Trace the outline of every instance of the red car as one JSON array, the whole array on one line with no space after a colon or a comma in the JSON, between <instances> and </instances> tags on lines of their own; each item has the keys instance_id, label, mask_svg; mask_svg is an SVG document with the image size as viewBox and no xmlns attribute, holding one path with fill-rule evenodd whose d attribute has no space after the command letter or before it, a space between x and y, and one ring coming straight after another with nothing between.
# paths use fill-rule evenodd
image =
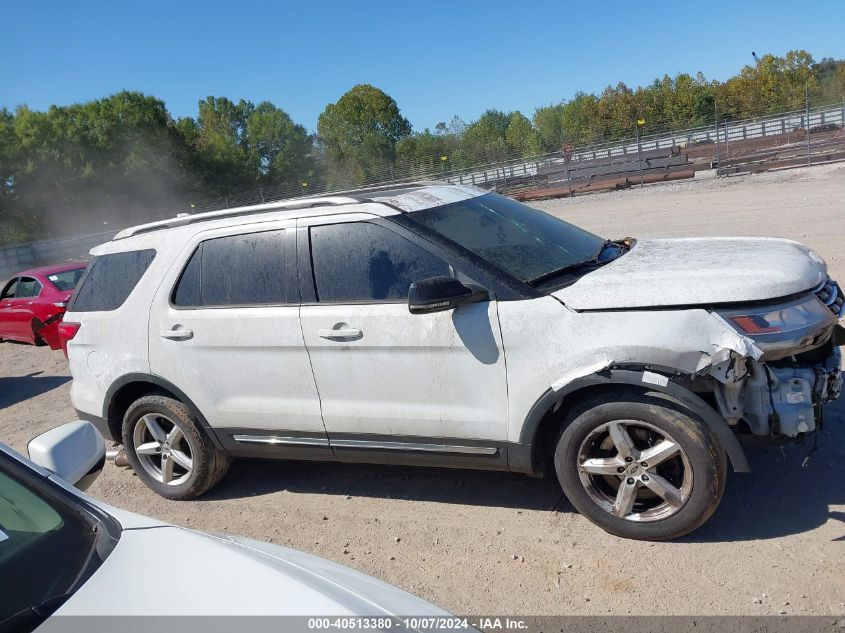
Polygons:
<instances>
[{"instance_id":1,"label":"red car","mask_svg":"<svg viewBox=\"0 0 845 633\"><path fill-rule=\"evenodd\" d=\"M0 295L0 340L12 340L38 345L49 344L52 349L59 349L58 332L58 325L65 311L67 303L87 266L87 262L72 262L27 270L19 273L5 284Z\"/></svg>"}]
</instances>

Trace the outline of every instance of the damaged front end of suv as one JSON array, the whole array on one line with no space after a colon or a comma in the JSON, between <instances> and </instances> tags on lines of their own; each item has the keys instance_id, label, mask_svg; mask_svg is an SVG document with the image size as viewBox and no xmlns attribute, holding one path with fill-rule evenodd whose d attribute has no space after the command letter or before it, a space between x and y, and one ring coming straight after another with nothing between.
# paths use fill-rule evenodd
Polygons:
<instances>
[{"instance_id":1,"label":"damaged front end of suv","mask_svg":"<svg viewBox=\"0 0 845 633\"><path fill-rule=\"evenodd\" d=\"M752 341L759 354L743 357L734 357L707 368L706 375L712 379L712 389L719 411L732 428L740 434L775 440L791 440L822 429L822 405L839 397L842 383L840 346L845 342L845 329L837 322L843 313L843 298L839 285L828 277L812 292L788 301L715 310L718 314Z\"/></svg>"},{"instance_id":2,"label":"damaged front end of suv","mask_svg":"<svg viewBox=\"0 0 845 633\"><path fill-rule=\"evenodd\" d=\"M840 346L845 344L845 328L838 322L845 312L845 298L839 285L828 275L826 262L811 249L793 241L769 238L687 238L635 242L626 254L569 285L551 290L554 297L575 313L571 324L581 332L568 342L570 359L574 348L585 346L601 370L644 368L700 397L714 409L737 436L789 442L820 429L823 404L839 397L842 383ZM562 371L556 387L566 392L570 380L586 375L572 366Z\"/></svg>"},{"instance_id":3,"label":"damaged front end of suv","mask_svg":"<svg viewBox=\"0 0 845 633\"><path fill-rule=\"evenodd\" d=\"M525 378L508 392L512 403L524 408L528 394L518 387L527 384L538 391L545 376L551 378L541 399L535 400L510 449L512 468L541 473L552 463L562 486L574 507L613 534L640 539L674 538L692 531L714 512L723 493L728 465L738 472L751 471L742 443L785 443L816 437L823 423L823 406L841 395L841 345L845 344L845 328L839 323L845 302L839 285L829 278L825 261L806 246L787 240L767 238L687 238L616 242L628 246L612 260L572 279L540 287L548 296L531 302L501 302L498 307L504 340L509 341L508 372ZM531 355L518 353L538 339L545 344Z\"/></svg>"}]
</instances>

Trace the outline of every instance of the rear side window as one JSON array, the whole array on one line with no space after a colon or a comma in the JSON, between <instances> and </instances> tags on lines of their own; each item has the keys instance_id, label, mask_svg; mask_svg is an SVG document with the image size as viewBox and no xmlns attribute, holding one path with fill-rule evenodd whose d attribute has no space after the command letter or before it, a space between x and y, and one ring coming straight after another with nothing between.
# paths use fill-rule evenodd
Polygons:
<instances>
[{"instance_id":1,"label":"rear side window","mask_svg":"<svg viewBox=\"0 0 845 633\"><path fill-rule=\"evenodd\" d=\"M284 230L279 230L217 238L204 241L199 245L186 266L173 292L173 304L178 307L199 307L249 305L276 305L287 303L284 266Z\"/></svg>"},{"instance_id":2,"label":"rear side window","mask_svg":"<svg viewBox=\"0 0 845 633\"><path fill-rule=\"evenodd\" d=\"M451 274L449 265L416 244L380 226L364 222L354 222L311 227L310 233L313 265L317 295L320 302L385 302L407 300L411 283L435 276L447 276Z\"/></svg>"},{"instance_id":3,"label":"rear side window","mask_svg":"<svg viewBox=\"0 0 845 633\"><path fill-rule=\"evenodd\" d=\"M98 256L91 263L67 311L78 312L110 311L117 309L125 302L152 262L156 253L154 249L146 249Z\"/></svg>"},{"instance_id":4,"label":"rear side window","mask_svg":"<svg viewBox=\"0 0 845 633\"><path fill-rule=\"evenodd\" d=\"M29 277L21 277L18 282L15 294L15 298L31 298L36 297L40 294L42 287L41 283L36 279Z\"/></svg>"}]
</instances>

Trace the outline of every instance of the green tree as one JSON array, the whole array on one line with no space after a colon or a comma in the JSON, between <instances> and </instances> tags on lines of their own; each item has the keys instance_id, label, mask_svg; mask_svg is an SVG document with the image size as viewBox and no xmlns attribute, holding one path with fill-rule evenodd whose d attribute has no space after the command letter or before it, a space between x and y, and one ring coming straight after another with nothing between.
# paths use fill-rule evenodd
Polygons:
<instances>
[{"instance_id":1,"label":"green tree","mask_svg":"<svg viewBox=\"0 0 845 633\"><path fill-rule=\"evenodd\" d=\"M540 141L543 151L559 151L564 144L570 144L574 146L580 146L589 144L601 138L601 122L599 116L599 100L595 95L579 92L571 100L554 105L538 108L534 115L534 123L540 137Z\"/></svg>"},{"instance_id":2,"label":"green tree","mask_svg":"<svg viewBox=\"0 0 845 633\"><path fill-rule=\"evenodd\" d=\"M832 58L823 58L821 61L813 65L813 73L818 86L819 99L824 103L840 102L845 101L845 61L838 61Z\"/></svg>"},{"instance_id":3,"label":"green tree","mask_svg":"<svg viewBox=\"0 0 845 633\"><path fill-rule=\"evenodd\" d=\"M512 157L524 157L535 156L541 153L540 146L540 138L529 119L520 112L516 111L511 115L505 135L505 140Z\"/></svg>"},{"instance_id":4,"label":"green tree","mask_svg":"<svg viewBox=\"0 0 845 633\"><path fill-rule=\"evenodd\" d=\"M162 101L139 93L123 92L106 98L65 107L52 107L46 112L35 112L24 106L17 108L13 122L16 150L11 192L17 214L28 217L27 227L40 226L49 233L65 229L63 223L94 230L116 222L120 225L158 213L163 204L174 204L174 199L184 195L189 180L182 170L177 136L173 133L172 122Z\"/></svg>"},{"instance_id":5,"label":"green tree","mask_svg":"<svg viewBox=\"0 0 845 633\"><path fill-rule=\"evenodd\" d=\"M436 177L461 166L455 163L455 150L460 139L446 131L439 131L433 134L427 127L423 132L404 137L396 144L396 177L406 179Z\"/></svg>"},{"instance_id":6,"label":"green tree","mask_svg":"<svg viewBox=\"0 0 845 633\"><path fill-rule=\"evenodd\" d=\"M250 150L247 123L255 108L251 102L240 100L237 104L227 98L210 96L198 103L197 134L195 139L196 163L200 176L211 190L220 195L231 194L256 184L257 166L253 161L257 157Z\"/></svg>"},{"instance_id":7,"label":"green tree","mask_svg":"<svg viewBox=\"0 0 845 633\"><path fill-rule=\"evenodd\" d=\"M461 142L457 152L457 161L468 164L481 164L501 161L506 159L508 150L506 139L507 130L511 118L511 114L490 108L479 119L466 128L461 138Z\"/></svg>"},{"instance_id":8,"label":"green tree","mask_svg":"<svg viewBox=\"0 0 845 633\"><path fill-rule=\"evenodd\" d=\"M736 76L731 78L717 89L716 100L720 111L736 118L753 117L804 108L805 102L805 88L812 99L817 96L818 86L813 71L813 58L806 50L788 51L785 57L766 54L759 58L755 65L744 66Z\"/></svg>"},{"instance_id":9,"label":"green tree","mask_svg":"<svg viewBox=\"0 0 845 633\"><path fill-rule=\"evenodd\" d=\"M315 181L316 167L314 157L311 152L313 140L304 127L293 122L287 113L269 102L261 102L249 115L246 121L246 143L249 166L258 179L259 184L299 186L302 181Z\"/></svg>"},{"instance_id":10,"label":"green tree","mask_svg":"<svg viewBox=\"0 0 845 633\"><path fill-rule=\"evenodd\" d=\"M327 162L329 186L358 185L368 181L387 180L391 178L391 171L396 155L396 143L411 134L411 125L402 115L395 100L381 90L368 84L360 84L352 88L335 103L328 104L319 117L317 128L319 140Z\"/></svg>"}]
</instances>

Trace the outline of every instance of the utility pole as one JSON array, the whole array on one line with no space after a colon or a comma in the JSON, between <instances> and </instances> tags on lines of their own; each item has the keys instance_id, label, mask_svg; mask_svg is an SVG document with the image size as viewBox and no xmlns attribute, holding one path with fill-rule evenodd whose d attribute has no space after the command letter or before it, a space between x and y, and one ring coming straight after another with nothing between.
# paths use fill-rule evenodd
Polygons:
<instances>
[{"instance_id":1,"label":"utility pole","mask_svg":"<svg viewBox=\"0 0 845 633\"><path fill-rule=\"evenodd\" d=\"M805 107L806 129L807 158L807 167L811 166L811 159L810 128L809 96L808 89L808 82L805 82Z\"/></svg>"},{"instance_id":2,"label":"utility pole","mask_svg":"<svg viewBox=\"0 0 845 633\"><path fill-rule=\"evenodd\" d=\"M718 120L718 115L716 99L714 94L714 119L715 131L716 149L715 160L718 176L719 162L719 151L720 143L719 139Z\"/></svg>"},{"instance_id":3,"label":"utility pole","mask_svg":"<svg viewBox=\"0 0 845 633\"><path fill-rule=\"evenodd\" d=\"M638 161L640 180L641 188L644 184L643 172L642 165L642 151L640 139L640 126L645 124L645 119L638 118L636 122L636 138L638 150Z\"/></svg>"},{"instance_id":4,"label":"utility pole","mask_svg":"<svg viewBox=\"0 0 845 633\"><path fill-rule=\"evenodd\" d=\"M571 171L570 173L571 162L573 155L573 149L571 144L564 142L562 149L562 154L564 161L566 169L568 188L569 192L569 196L571 199L572 195Z\"/></svg>"}]
</instances>

